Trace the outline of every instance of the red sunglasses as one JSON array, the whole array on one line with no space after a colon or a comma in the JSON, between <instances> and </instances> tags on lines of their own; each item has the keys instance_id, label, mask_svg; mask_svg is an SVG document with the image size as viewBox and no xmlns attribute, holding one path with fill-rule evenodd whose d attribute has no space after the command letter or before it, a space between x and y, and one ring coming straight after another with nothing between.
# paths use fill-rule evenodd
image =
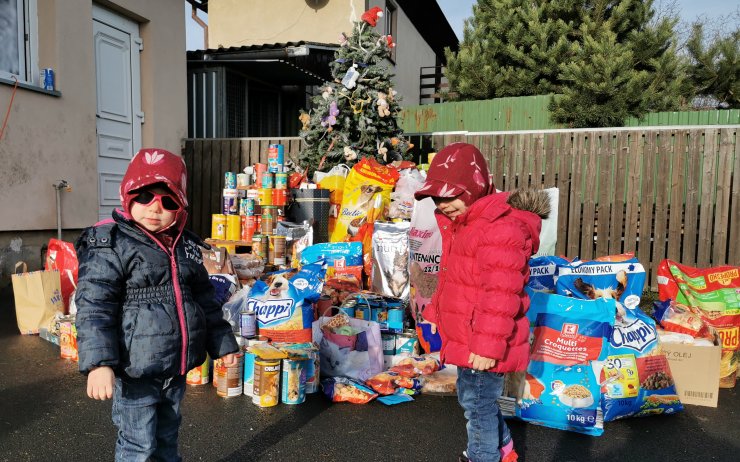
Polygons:
<instances>
[{"instance_id":1,"label":"red sunglasses","mask_svg":"<svg viewBox=\"0 0 740 462\"><path fill-rule=\"evenodd\" d=\"M164 209L170 211L176 211L180 209L180 205L170 196L166 194L161 194L155 193L151 191L143 191L134 197L133 201L139 204L146 206L150 205L153 201L158 200Z\"/></svg>"}]
</instances>

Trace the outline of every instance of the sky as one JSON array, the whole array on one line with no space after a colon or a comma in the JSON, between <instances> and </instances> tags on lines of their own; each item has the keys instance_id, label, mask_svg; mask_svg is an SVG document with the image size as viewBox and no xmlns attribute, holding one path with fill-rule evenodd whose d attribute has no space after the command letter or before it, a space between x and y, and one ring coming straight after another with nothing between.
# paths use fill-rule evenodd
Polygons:
<instances>
[{"instance_id":1,"label":"sky","mask_svg":"<svg viewBox=\"0 0 740 462\"><path fill-rule=\"evenodd\" d=\"M698 18L704 18L710 23L724 20L740 10L740 0L655 0L654 5L659 11L667 5L675 5L682 23L690 24ZM472 16L472 6L477 0L436 0L459 39L462 39L464 19ZM186 50L202 49L203 45L203 30L192 20L190 6L186 5L185 11L187 37ZM202 17L208 17L199 10L198 15Z\"/></svg>"}]
</instances>

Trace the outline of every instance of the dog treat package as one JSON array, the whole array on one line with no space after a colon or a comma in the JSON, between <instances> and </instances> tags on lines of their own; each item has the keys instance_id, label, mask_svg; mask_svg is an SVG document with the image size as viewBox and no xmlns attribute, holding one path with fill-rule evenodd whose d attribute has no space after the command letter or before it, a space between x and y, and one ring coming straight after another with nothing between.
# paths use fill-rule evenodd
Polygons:
<instances>
[{"instance_id":1,"label":"dog treat package","mask_svg":"<svg viewBox=\"0 0 740 462\"><path fill-rule=\"evenodd\" d=\"M584 300L536 291L531 296L531 304L536 308L526 314L534 327L531 357L524 379L521 383L520 404L517 410L517 416L526 421L545 426L597 436L603 434L603 417L600 402L600 384L601 368L608 354L609 342L614 320L615 301L611 299Z\"/></svg>"},{"instance_id":2,"label":"dog treat package","mask_svg":"<svg viewBox=\"0 0 740 462\"><path fill-rule=\"evenodd\" d=\"M415 204L414 193L423 185L425 178L423 174L415 168L411 169L404 169L400 171L398 181L394 190L391 194L391 202L390 204L388 218L395 219L409 220L412 216Z\"/></svg>"},{"instance_id":3,"label":"dog treat package","mask_svg":"<svg viewBox=\"0 0 740 462\"><path fill-rule=\"evenodd\" d=\"M667 358L661 349L654 320L637 308L626 308L625 313L616 320L609 342L609 352L603 367L600 378L602 390L602 405L605 422L632 416L638 417L662 414L671 414L683 410L672 376Z\"/></svg>"},{"instance_id":4,"label":"dog treat package","mask_svg":"<svg viewBox=\"0 0 740 462\"><path fill-rule=\"evenodd\" d=\"M720 388L731 388L735 386L740 359L740 266L722 266L705 269L696 268L679 264L670 260L663 260L658 267L657 278L660 301L673 300L701 318L704 322L717 331L722 343L722 357L720 365Z\"/></svg>"},{"instance_id":5,"label":"dog treat package","mask_svg":"<svg viewBox=\"0 0 740 462\"><path fill-rule=\"evenodd\" d=\"M320 297L322 289L325 270L322 265L316 264L304 265L299 271L279 272L266 275L263 279L256 281L250 290L246 305L247 311L255 311L257 318L259 335L268 337L270 341L302 343L312 341L312 324L314 316L312 304Z\"/></svg>"},{"instance_id":6,"label":"dog treat package","mask_svg":"<svg viewBox=\"0 0 740 462\"><path fill-rule=\"evenodd\" d=\"M434 213L436 206L430 197L417 202L412 215L409 236L409 251L410 263L409 268L410 290L410 303L412 316L416 323L417 334L420 344L426 353L430 353L441 350L441 338L438 332L432 333L430 325L423 322L422 312L431 301L432 296L437 286L442 249L442 239Z\"/></svg>"},{"instance_id":7,"label":"dog treat package","mask_svg":"<svg viewBox=\"0 0 740 462\"><path fill-rule=\"evenodd\" d=\"M353 275L358 281L362 281L363 258L362 255L363 252L362 243L358 242L333 242L315 244L304 249L301 254L301 264L307 264L325 261L328 266L326 275L328 279L338 275Z\"/></svg>"},{"instance_id":8,"label":"dog treat package","mask_svg":"<svg viewBox=\"0 0 740 462\"><path fill-rule=\"evenodd\" d=\"M340 242L352 240L359 235L361 230L367 229L367 224L371 225L375 220L385 218L385 211L390 202L390 195L399 177L399 173L396 169L380 165L376 160L368 158L364 158L352 167L345 181L341 206L338 219L330 239L331 242Z\"/></svg>"},{"instance_id":9,"label":"dog treat package","mask_svg":"<svg viewBox=\"0 0 740 462\"><path fill-rule=\"evenodd\" d=\"M602 257L618 261L587 261L577 260L558 267L558 275L555 287L557 294L584 299L613 298L624 306L632 308L638 306L642 295L646 276L645 270L635 257L624 259L631 255Z\"/></svg>"},{"instance_id":10,"label":"dog treat package","mask_svg":"<svg viewBox=\"0 0 740 462\"><path fill-rule=\"evenodd\" d=\"M364 382L364 383L381 395L390 395L395 393L398 388L402 388L410 390L417 391L422 388L423 382L416 378L402 376L395 372L390 371L386 371L372 377Z\"/></svg>"},{"instance_id":11,"label":"dog treat package","mask_svg":"<svg viewBox=\"0 0 740 462\"><path fill-rule=\"evenodd\" d=\"M286 257L289 257L290 264L288 266L299 269L300 265L302 251L313 244L313 227L306 221L301 223L297 223L282 221L278 221L276 225L276 235L286 236Z\"/></svg>"},{"instance_id":12,"label":"dog treat package","mask_svg":"<svg viewBox=\"0 0 740 462\"><path fill-rule=\"evenodd\" d=\"M695 339L705 339L711 342L714 338L714 334L700 316L693 313L688 306L681 304L669 299L665 301L657 301L653 303L654 307L653 316L660 326L664 331L688 335Z\"/></svg>"},{"instance_id":13,"label":"dog treat package","mask_svg":"<svg viewBox=\"0 0 740 462\"><path fill-rule=\"evenodd\" d=\"M356 404L363 404L367 403L378 396L378 394L360 382L346 377L329 377L321 380L322 389L325 395L333 402L348 402Z\"/></svg>"},{"instance_id":14,"label":"dog treat package","mask_svg":"<svg viewBox=\"0 0 740 462\"><path fill-rule=\"evenodd\" d=\"M555 256L541 256L532 258L529 261L530 275L528 283L528 287L533 290L555 293L555 282L557 279L559 267L568 265L570 262L564 258Z\"/></svg>"},{"instance_id":15,"label":"dog treat package","mask_svg":"<svg viewBox=\"0 0 740 462\"><path fill-rule=\"evenodd\" d=\"M372 254L373 270L371 291L378 293L408 300L410 288L409 281L409 236L410 222L379 222L375 221L372 239Z\"/></svg>"}]
</instances>

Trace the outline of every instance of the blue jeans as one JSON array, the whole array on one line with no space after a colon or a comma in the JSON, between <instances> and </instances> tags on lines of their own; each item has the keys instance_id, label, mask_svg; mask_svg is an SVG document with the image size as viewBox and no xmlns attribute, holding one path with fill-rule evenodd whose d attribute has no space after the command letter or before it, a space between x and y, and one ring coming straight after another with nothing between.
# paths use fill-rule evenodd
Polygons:
<instances>
[{"instance_id":1,"label":"blue jeans","mask_svg":"<svg viewBox=\"0 0 740 462\"><path fill-rule=\"evenodd\" d=\"M458 367L457 390L458 400L464 411L468 439L467 448L467 457L474 462L498 462L501 458L499 449L511 440L511 435L498 406L497 400L503 392L504 380L503 374L475 370L467 368Z\"/></svg>"},{"instance_id":2,"label":"blue jeans","mask_svg":"<svg viewBox=\"0 0 740 462\"><path fill-rule=\"evenodd\" d=\"M177 376L171 379L148 379L116 378L112 409L112 421L118 429L118 438L116 443L115 460L121 462L154 460L159 461L181 461L178 451L178 433L181 420L180 405L186 386L186 376Z\"/></svg>"}]
</instances>

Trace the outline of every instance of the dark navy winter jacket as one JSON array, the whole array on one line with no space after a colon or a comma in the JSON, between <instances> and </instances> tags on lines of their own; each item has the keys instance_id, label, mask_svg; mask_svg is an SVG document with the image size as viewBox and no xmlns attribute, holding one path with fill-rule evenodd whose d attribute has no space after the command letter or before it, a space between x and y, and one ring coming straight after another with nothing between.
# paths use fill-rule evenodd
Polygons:
<instances>
[{"instance_id":1,"label":"dark navy winter jacket","mask_svg":"<svg viewBox=\"0 0 740 462\"><path fill-rule=\"evenodd\" d=\"M84 375L97 366L110 366L117 374L137 378L141 377L166 378L186 374L188 370L204 362L207 351L213 359L239 350L230 326L223 318L221 307L214 300L214 292L202 262L201 239L186 230L176 241L173 255L124 216L114 211L114 222L85 229L76 244L79 263L79 279L76 293L79 369Z\"/></svg>"}]
</instances>

